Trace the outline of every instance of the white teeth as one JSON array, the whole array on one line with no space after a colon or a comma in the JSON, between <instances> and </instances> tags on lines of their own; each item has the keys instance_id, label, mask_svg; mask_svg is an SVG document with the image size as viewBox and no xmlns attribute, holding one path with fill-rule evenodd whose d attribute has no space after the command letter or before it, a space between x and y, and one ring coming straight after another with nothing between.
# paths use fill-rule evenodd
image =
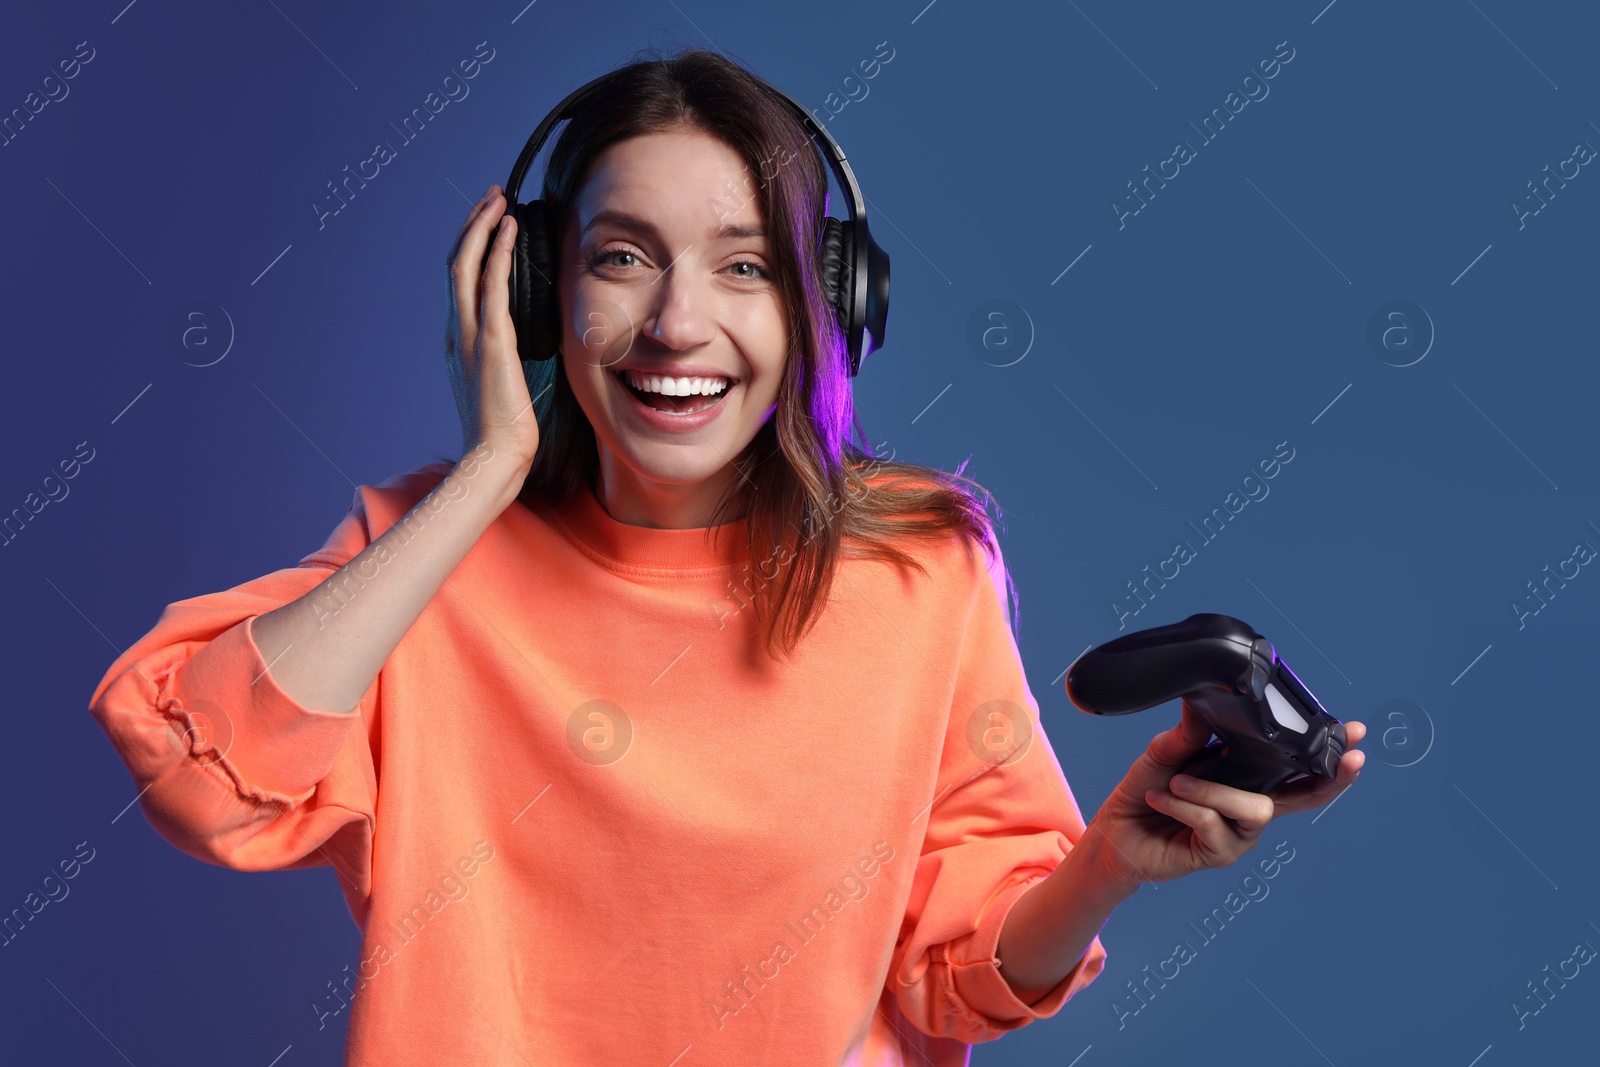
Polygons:
<instances>
[{"instance_id":1,"label":"white teeth","mask_svg":"<svg viewBox=\"0 0 1600 1067\"><path fill-rule=\"evenodd\" d=\"M624 374L629 384L642 391L660 393L668 396L717 395L725 391L732 384L728 378L672 377L644 374L631 370L624 370Z\"/></svg>"}]
</instances>

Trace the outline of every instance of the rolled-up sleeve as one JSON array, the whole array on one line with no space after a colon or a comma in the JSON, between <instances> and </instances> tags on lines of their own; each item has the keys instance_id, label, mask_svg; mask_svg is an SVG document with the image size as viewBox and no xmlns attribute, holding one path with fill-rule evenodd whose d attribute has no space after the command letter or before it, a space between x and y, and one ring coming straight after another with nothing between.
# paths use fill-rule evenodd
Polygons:
<instances>
[{"instance_id":1,"label":"rolled-up sleeve","mask_svg":"<svg viewBox=\"0 0 1600 1067\"><path fill-rule=\"evenodd\" d=\"M976 546L966 572L970 598L934 802L888 981L903 1013L924 1033L974 1045L1054 1014L1103 970L1106 954L1097 936L1071 971L1031 1006L1017 997L999 969L997 949L1002 927L1018 898L1054 870L1085 833L1085 822L1039 719L1037 704L1028 688L1016 642L1006 619L1002 562L991 564Z\"/></svg>"},{"instance_id":2,"label":"rolled-up sleeve","mask_svg":"<svg viewBox=\"0 0 1600 1067\"><path fill-rule=\"evenodd\" d=\"M240 870L283 870L325 865L334 867L358 923L370 890L370 864L376 776L369 734L379 715L379 680L375 680L354 711L311 709L277 687L253 635L254 619L305 595L371 543L363 486L322 549L287 567L226 590L167 604L154 627L117 658L96 687L88 707L129 769L142 811L160 835L183 852L210 863Z\"/></svg>"}]
</instances>

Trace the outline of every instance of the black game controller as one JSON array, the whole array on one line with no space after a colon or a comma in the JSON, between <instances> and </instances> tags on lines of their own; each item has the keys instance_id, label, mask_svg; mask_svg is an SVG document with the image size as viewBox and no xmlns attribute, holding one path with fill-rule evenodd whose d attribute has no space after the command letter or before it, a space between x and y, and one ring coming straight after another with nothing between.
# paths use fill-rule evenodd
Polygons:
<instances>
[{"instance_id":1,"label":"black game controller","mask_svg":"<svg viewBox=\"0 0 1600 1067\"><path fill-rule=\"evenodd\" d=\"M1328 713L1275 653L1270 642L1236 617L1198 612L1179 622L1128 634L1085 652L1068 671L1065 690L1074 704L1087 713L1117 716L1140 711L1179 697L1201 715L1217 737L1181 769L1184 774L1263 794L1290 780L1311 774L1332 781L1347 743L1344 725Z\"/></svg>"}]
</instances>

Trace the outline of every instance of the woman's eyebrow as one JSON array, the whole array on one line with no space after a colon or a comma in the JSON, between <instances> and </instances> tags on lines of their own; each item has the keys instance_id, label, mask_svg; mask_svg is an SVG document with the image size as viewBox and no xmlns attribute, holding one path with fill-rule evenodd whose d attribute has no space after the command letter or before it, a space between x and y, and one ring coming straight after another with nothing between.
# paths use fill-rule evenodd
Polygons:
<instances>
[{"instance_id":1,"label":"woman's eyebrow","mask_svg":"<svg viewBox=\"0 0 1600 1067\"><path fill-rule=\"evenodd\" d=\"M596 213L585 226L584 233L598 226L609 223L660 239L659 230L650 222L616 209L605 209ZM739 238L758 238L767 235L763 226L742 226L729 223L707 233L712 240Z\"/></svg>"}]
</instances>

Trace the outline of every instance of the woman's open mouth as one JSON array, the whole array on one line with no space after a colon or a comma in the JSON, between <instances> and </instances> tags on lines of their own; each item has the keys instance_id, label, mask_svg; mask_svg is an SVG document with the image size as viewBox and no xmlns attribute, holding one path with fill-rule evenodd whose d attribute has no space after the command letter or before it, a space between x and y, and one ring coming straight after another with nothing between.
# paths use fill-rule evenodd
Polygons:
<instances>
[{"instance_id":1,"label":"woman's open mouth","mask_svg":"<svg viewBox=\"0 0 1600 1067\"><path fill-rule=\"evenodd\" d=\"M612 372L626 389L642 407L673 417L682 418L706 412L720 404L739 380L723 377L671 377L625 369Z\"/></svg>"}]
</instances>

